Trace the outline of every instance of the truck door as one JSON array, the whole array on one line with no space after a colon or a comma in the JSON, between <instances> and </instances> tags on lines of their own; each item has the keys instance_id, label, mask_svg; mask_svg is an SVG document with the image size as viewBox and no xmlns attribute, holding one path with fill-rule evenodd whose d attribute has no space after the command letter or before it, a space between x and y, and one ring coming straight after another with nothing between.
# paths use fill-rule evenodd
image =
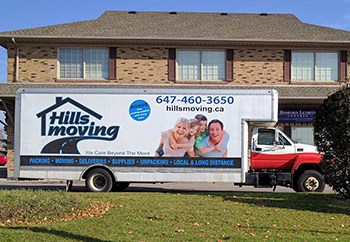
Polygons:
<instances>
[{"instance_id":1,"label":"truck door","mask_svg":"<svg viewBox=\"0 0 350 242\"><path fill-rule=\"evenodd\" d=\"M259 128L254 131L252 144L251 159L251 169L289 169L291 168L296 157L295 148L292 142L287 139L280 131L272 128Z\"/></svg>"}]
</instances>

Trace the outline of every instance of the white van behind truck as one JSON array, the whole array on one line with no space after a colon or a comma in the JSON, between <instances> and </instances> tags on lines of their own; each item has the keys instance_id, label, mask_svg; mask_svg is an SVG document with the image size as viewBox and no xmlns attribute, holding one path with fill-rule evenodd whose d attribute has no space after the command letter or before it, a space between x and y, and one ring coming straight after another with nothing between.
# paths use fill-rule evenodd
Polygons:
<instances>
[{"instance_id":1,"label":"white van behind truck","mask_svg":"<svg viewBox=\"0 0 350 242\"><path fill-rule=\"evenodd\" d=\"M318 165L321 157L313 146L297 145L280 131L270 126L277 122L278 92L272 89L262 90L189 89L161 88L129 89L19 89L16 96L15 153L15 163L14 176L18 178L45 179L60 179L70 181L85 180L88 191L103 192L126 189L131 182L228 182L242 185L267 186L283 185L292 187L297 191L321 191L324 187L324 179ZM197 115L204 116L207 120L203 134L190 135L191 128L189 124Z\"/></svg>"}]
</instances>

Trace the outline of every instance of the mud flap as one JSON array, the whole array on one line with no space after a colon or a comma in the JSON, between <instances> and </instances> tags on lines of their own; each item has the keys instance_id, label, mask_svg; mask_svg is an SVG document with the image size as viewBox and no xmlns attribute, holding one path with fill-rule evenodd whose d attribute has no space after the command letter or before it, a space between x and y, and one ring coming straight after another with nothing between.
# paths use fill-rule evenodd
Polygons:
<instances>
[{"instance_id":1,"label":"mud flap","mask_svg":"<svg viewBox=\"0 0 350 242\"><path fill-rule=\"evenodd\" d=\"M0 167L0 178L7 178L7 167Z\"/></svg>"}]
</instances>

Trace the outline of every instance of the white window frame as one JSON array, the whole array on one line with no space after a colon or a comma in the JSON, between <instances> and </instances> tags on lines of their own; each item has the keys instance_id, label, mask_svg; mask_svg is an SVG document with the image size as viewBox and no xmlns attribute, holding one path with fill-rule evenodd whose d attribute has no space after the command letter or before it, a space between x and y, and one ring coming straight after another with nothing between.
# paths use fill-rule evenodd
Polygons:
<instances>
[{"instance_id":1,"label":"white window frame","mask_svg":"<svg viewBox=\"0 0 350 242\"><path fill-rule=\"evenodd\" d=\"M226 79L226 56L227 54L225 50L215 49L177 49L176 52L176 57L177 55L176 62L176 80L181 81L202 81L206 82L213 81L225 81ZM179 59L178 61L179 52L181 52L182 51L192 51L199 52L199 79L179 79ZM206 80L204 79L203 68L204 70L203 63L203 52L218 52L223 53L223 70L222 79Z\"/></svg>"},{"instance_id":2,"label":"white window frame","mask_svg":"<svg viewBox=\"0 0 350 242\"><path fill-rule=\"evenodd\" d=\"M58 78L61 79L101 79L105 80L109 78L109 71L110 73L109 66L109 48L93 48L85 47L87 48L75 47L59 47L58 50L58 59L57 57L58 63ZM81 49L82 51L82 73L82 77L62 77L61 74L61 66L60 53L61 49ZM106 63L105 63L107 66L107 73L105 73L105 77L103 77L103 70L101 70L102 72L102 77L87 77L86 70L86 65L87 59L86 54L87 50L103 50L107 52L107 56Z\"/></svg>"},{"instance_id":3,"label":"white window frame","mask_svg":"<svg viewBox=\"0 0 350 242\"><path fill-rule=\"evenodd\" d=\"M340 68L340 55L338 51L308 51L304 50L306 51L292 51L291 56L292 56L291 61L291 81L300 82L338 82L340 78L340 72L339 74ZM336 62L335 66L336 70L336 76L335 80L331 79L332 80L321 80L318 78L317 71L317 54L328 54L326 53L332 54L336 54ZM311 79L297 79L297 78L293 76L294 71L293 68L293 59L293 54L295 54L296 53L307 53L312 54L312 70Z\"/></svg>"}]
</instances>

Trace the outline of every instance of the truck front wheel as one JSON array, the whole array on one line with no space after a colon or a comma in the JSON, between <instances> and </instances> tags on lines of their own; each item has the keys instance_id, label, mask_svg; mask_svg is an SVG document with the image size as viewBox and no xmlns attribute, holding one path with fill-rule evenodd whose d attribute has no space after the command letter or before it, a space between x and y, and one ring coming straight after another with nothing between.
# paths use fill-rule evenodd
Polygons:
<instances>
[{"instance_id":1,"label":"truck front wheel","mask_svg":"<svg viewBox=\"0 0 350 242\"><path fill-rule=\"evenodd\" d=\"M98 168L90 171L87 175L85 180L85 184L87 189L92 192L108 192L112 190L114 182L114 180L108 171L105 170L100 168Z\"/></svg>"},{"instance_id":2,"label":"truck front wheel","mask_svg":"<svg viewBox=\"0 0 350 242\"><path fill-rule=\"evenodd\" d=\"M325 183L323 175L319 172L314 170L308 170L303 173L302 173L298 179L297 184L297 191L304 192L323 192L325 188Z\"/></svg>"}]
</instances>

